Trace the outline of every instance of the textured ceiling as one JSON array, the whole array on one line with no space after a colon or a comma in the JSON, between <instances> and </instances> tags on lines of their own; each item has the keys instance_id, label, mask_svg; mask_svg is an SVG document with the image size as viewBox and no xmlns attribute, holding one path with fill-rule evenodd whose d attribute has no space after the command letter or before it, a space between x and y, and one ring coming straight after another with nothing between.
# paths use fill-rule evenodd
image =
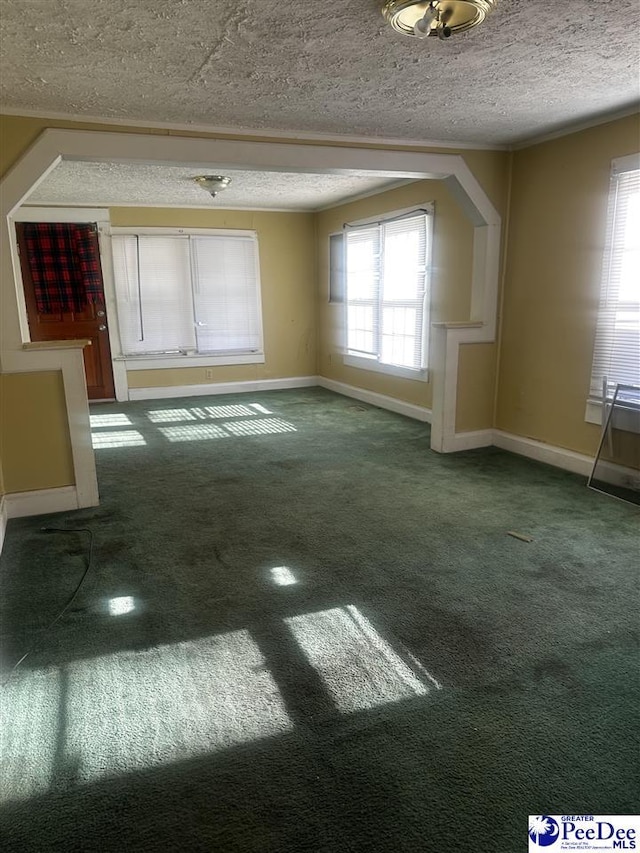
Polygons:
<instances>
[{"instance_id":1,"label":"textured ceiling","mask_svg":"<svg viewBox=\"0 0 640 853\"><path fill-rule=\"evenodd\" d=\"M110 206L127 205L180 206L300 210L314 210L335 204L354 196L394 186L399 182L363 173L346 175L310 174L224 170L224 174L232 178L231 184L214 199L205 191L193 183L192 178L201 172L184 166L138 165L134 164L78 162L62 161L34 191L28 199L29 204Z\"/></svg>"},{"instance_id":2,"label":"textured ceiling","mask_svg":"<svg viewBox=\"0 0 640 853\"><path fill-rule=\"evenodd\" d=\"M312 3L271 0L0 0L0 35L2 42L0 101L4 107L137 120L251 129L499 144L510 143L628 106L638 99L640 4L637 0L499 0L497 9L480 28L442 42L436 39L417 40L395 33L380 17L381 0L328 0Z\"/></svg>"}]
</instances>

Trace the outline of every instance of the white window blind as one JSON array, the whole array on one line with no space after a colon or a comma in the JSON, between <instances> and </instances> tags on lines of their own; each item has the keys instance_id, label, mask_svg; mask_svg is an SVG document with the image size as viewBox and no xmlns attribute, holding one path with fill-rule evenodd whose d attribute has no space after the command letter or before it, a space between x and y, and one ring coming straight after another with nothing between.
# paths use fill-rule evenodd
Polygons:
<instances>
[{"instance_id":1,"label":"white window blind","mask_svg":"<svg viewBox=\"0 0 640 853\"><path fill-rule=\"evenodd\" d=\"M258 352L262 347L262 329L257 248L255 236L233 236L129 235L113 236L114 272L122 353L127 356L150 356L163 354L188 355L209 353L234 354Z\"/></svg>"},{"instance_id":2,"label":"white window blind","mask_svg":"<svg viewBox=\"0 0 640 853\"><path fill-rule=\"evenodd\" d=\"M346 259L347 279L347 348L350 353L377 357L379 350L380 333L379 314L380 282L380 254L381 238L379 226L357 228L347 231L347 255Z\"/></svg>"},{"instance_id":3,"label":"white window blind","mask_svg":"<svg viewBox=\"0 0 640 853\"><path fill-rule=\"evenodd\" d=\"M368 357L382 364L420 370L426 367L427 353L426 339L428 304L429 217L424 212L369 225L351 228L346 231L347 347L348 354Z\"/></svg>"},{"instance_id":4,"label":"white window blind","mask_svg":"<svg viewBox=\"0 0 640 853\"><path fill-rule=\"evenodd\" d=\"M590 394L594 398L602 397L602 379L606 376L610 385L617 383L640 386L640 168L619 169L614 166L611 179L605 252L603 262L601 296L595 342Z\"/></svg>"},{"instance_id":5,"label":"white window blind","mask_svg":"<svg viewBox=\"0 0 640 853\"><path fill-rule=\"evenodd\" d=\"M191 238L192 245L194 300L197 345L200 352L240 352L257 351L261 346L260 304L256 268L255 240L251 238L216 236Z\"/></svg>"},{"instance_id":6,"label":"white window blind","mask_svg":"<svg viewBox=\"0 0 640 853\"><path fill-rule=\"evenodd\" d=\"M126 354L178 352L195 348L189 265L189 238L156 236L139 237L126 235L113 237L116 294L119 308L118 313L122 347Z\"/></svg>"}]
</instances>

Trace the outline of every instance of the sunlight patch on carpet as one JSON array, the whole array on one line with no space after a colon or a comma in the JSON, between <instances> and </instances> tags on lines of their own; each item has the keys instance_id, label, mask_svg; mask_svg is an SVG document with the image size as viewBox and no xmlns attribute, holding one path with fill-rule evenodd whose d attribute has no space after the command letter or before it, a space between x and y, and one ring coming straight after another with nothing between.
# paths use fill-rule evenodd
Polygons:
<instances>
[{"instance_id":1,"label":"sunlight patch on carpet","mask_svg":"<svg viewBox=\"0 0 640 853\"><path fill-rule=\"evenodd\" d=\"M251 417L256 415L256 411L242 404L234 405L206 406L200 407L151 410L146 415L152 423L160 423L203 420L242 417ZM269 414L271 413L267 410L261 407L257 410Z\"/></svg>"},{"instance_id":2,"label":"sunlight patch on carpet","mask_svg":"<svg viewBox=\"0 0 640 853\"><path fill-rule=\"evenodd\" d=\"M42 671L24 671L6 686L3 697L6 707L4 797L11 800L40 793L62 778L73 784L85 784L98 778L140 771L159 765L181 762L258 739L283 734L293 729L281 695L267 667L261 651L245 629L206 638L139 651L128 651L70 663L64 667Z\"/></svg>"},{"instance_id":3,"label":"sunlight patch on carpet","mask_svg":"<svg viewBox=\"0 0 640 853\"><path fill-rule=\"evenodd\" d=\"M147 444L141 433L135 430L127 430L125 431L109 431L97 433L92 433L92 444L94 449L100 449L126 447L142 446Z\"/></svg>"},{"instance_id":4,"label":"sunlight patch on carpet","mask_svg":"<svg viewBox=\"0 0 640 853\"><path fill-rule=\"evenodd\" d=\"M180 422L183 421L193 421L197 420L196 416L188 409L184 408L180 408L176 409L158 410L148 411L147 416L152 423Z\"/></svg>"},{"instance_id":5,"label":"sunlight patch on carpet","mask_svg":"<svg viewBox=\"0 0 640 853\"><path fill-rule=\"evenodd\" d=\"M130 426L132 423L128 416L123 413L114 413L112 414L90 414L90 424L91 428L119 426Z\"/></svg>"},{"instance_id":6,"label":"sunlight patch on carpet","mask_svg":"<svg viewBox=\"0 0 640 853\"><path fill-rule=\"evenodd\" d=\"M60 716L60 674L56 668L32 672L21 678L16 677L0 691L1 723L2 730L0 758L0 802L27 798L46 793L51 785L56 758L57 738Z\"/></svg>"},{"instance_id":7,"label":"sunlight patch on carpet","mask_svg":"<svg viewBox=\"0 0 640 853\"><path fill-rule=\"evenodd\" d=\"M158 430L171 442L178 442L217 439L230 437L228 433L220 427L210 424L191 425L174 427L162 427Z\"/></svg>"},{"instance_id":8,"label":"sunlight patch on carpet","mask_svg":"<svg viewBox=\"0 0 640 853\"><path fill-rule=\"evenodd\" d=\"M270 434L293 432L297 431L294 425L276 418L268 418L255 420L238 422L225 423L225 428L231 433L236 436Z\"/></svg>"},{"instance_id":9,"label":"sunlight patch on carpet","mask_svg":"<svg viewBox=\"0 0 640 853\"><path fill-rule=\"evenodd\" d=\"M356 607L350 606L292 617L285 621L310 663L320 675L338 710L343 713L351 713L416 696L426 695L431 689L440 689L440 684L432 678L424 667L409 656L404 660L378 632Z\"/></svg>"},{"instance_id":10,"label":"sunlight patch on carpet","mask_svg":"<svg viewBox=\"0 0 640 853\"><path fill-rule=\"evenodd\" d=\"M273 567L269 570L272 580L275 585L282 586L295 585L297 581L295 576L290 568L286 566L276 566L278 567Z\"/></svg>"},{"instance_id":11,"label":"sunlight patch on carpet","mask_svg":"<svg viewBox=\"0 0 640 853\"><path fill-rule=\"evenodd\" d=\"M194 410L197 413L202 412L201 417L220 418L237 417L254 416L256 413L244 405L222 405L218 406L205 406L204 409Z\"/></svg>"},{"instance_id":12,"label":"sunlight patch on carpet","mask_svg":"<svg viewBox=\"0 0 640 853\"><path fill-rule=\"evenodd\" d=\"M122 596L109 599L108 604L108 610L110 615L115 616L127 614L135 610L135 602L133 597L129 596Z\"/></svg>"}]
</instances>

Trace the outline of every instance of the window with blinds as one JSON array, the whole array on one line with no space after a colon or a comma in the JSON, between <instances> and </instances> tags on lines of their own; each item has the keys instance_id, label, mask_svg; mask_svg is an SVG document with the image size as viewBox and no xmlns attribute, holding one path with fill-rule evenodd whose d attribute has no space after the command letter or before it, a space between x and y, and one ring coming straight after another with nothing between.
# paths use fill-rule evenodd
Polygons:
<instances>
[{"instance_id":1,"label":"window with blinds","mask_svg":"<svg viewBox=\"0 0 640 853\"><path fill-rule=\"evenodd\" d=\"M428 346L427 336L429 299L428 288L431 246L430 215L420 212L397 218L346 229L346 301L347 353L379 364L419 371L426 369Z\"/></svg>"},{"instance_id":2,"label":"window with blinds","mask_svg":"<svg viewBox=\"0 0 640 853\"><path fill-rule=\"evenodd\" d=\"M134 356L256 353L262 351L262 331L257 240L255 235L214 235L210 236L119 234L112 237L118 320L123 356Z\"/></svg>"},{"instance_id":3,"label":"window with blinds","mask_svg":"<svg viewBox=\"0 0 640 853\"><path fill-rule=\"evenodd\" d=\"M608 385L622 384L640 387L640 155L614 161L610 187L606 242L603 263L601 291L591 381L590 396L597 399L602 397L603 379L607 378Z\"/></svg>"}]
</instances>

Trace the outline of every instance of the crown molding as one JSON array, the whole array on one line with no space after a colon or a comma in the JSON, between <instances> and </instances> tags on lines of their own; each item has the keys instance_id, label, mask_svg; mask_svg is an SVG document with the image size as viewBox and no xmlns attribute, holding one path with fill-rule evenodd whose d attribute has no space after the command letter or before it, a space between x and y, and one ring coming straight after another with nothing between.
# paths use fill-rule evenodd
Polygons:
<instances>
[{"instance_id":1,"label":"crown molding","mask_svg":"<svg viewBox=\"0 0 640 853\"><path fill-rule=\"evenodd\" d=\"M435 140L422 140L388 137L376 137L340 134L327 134L298 131L286 131L269 128L258 129L225 127L203 124L162 122L50 111L0 105L0 115L74 122L146 130L163 130L194 133L204 133L222 137L253 140L258 139L338 145L349 145L378 148L385 147L408 149L484 150L497 151L517 151L627 117L640 112L640 101L623 109L599 114L591 118L561 126L555 130L509 143L481 143Z\"/></svg>"},{"instance_id":2,"label":"crown molding","mask_svg":"<svg viewBox=\"0 0 640 853\"><path fill-rule=\"evenodd\" d=\"M104 126L123 126L135 129L153 129L195 133L204 133L232 138L257 140L262 138L270 140L298 142L311 142L319 144L367 146L376 148L385 147L410 149L485 150L508 151L509 144L481 143L364 136L341 134L328 134L298 131L287 131L270 128L257 129L225 127L203 124L160 122L69 113L44 111L17 107L8 107L0 104L0 115L100 124Z\"/></svg>"},{"instance_id":3,"label":"crown molding","mask_svg":"<svg viewBox=\"0 0 640 853\"><path fill-rule=\"evenodd\" d=\"M386 186L362 192L335 202L315 208L312 212L316 213L320 213L370 197L382 194L416 182L416 179L404 179L392 182Z\"/></svg>"},{"instance_id":4,"label":"crown molding","mask_svg":"<svg viewBox=\"0 0 640 853\"><path fill-rule=\"evenodd\" d=\"M150 202L146 203L138 202L106 201L108 202L100 202L101 207L111 210L118 208L135 208L200 210L217 212L236 211L275 213L292 213L309 214L317 212L316 208L308 208L232 206L222 206L214 207L210 205L201 205L182 203ZM95 204L72 204L45 200L31 203L27 202L21 206L21 210L28 210L32 208L47 208L51 209L72 207L77 209L94 208ZM346 202L340 201L331 206L338 206ZM380 193L386 191L381 188Z\"/></svg>"},{"instance_id":5,"label":"crown molding","mask_svg":"<svg viewBox=\"0 0 640 853\"><path fill-rule=\"evenodd\" d=\"M531 147L585 130L625 118L632 115L640 113L640 102L623 109L612 112L598 114L598 115L580 122L575 122L544 134L528 138L522 140L511 144L510 150L516 151Z\"/></svg>"}]
</instances>

